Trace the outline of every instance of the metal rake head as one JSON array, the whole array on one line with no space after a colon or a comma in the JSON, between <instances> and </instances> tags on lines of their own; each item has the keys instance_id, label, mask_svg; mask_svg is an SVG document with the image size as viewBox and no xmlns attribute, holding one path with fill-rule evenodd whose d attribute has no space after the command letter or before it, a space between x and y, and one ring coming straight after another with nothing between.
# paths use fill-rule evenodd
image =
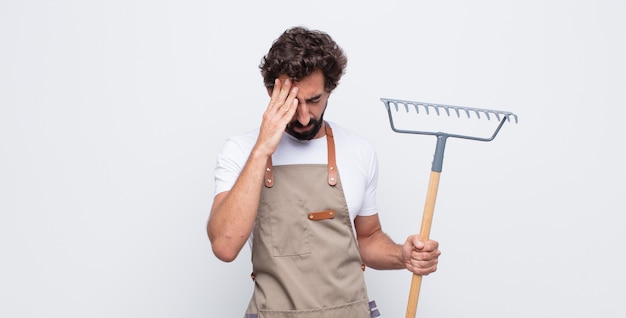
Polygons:
<instances>
[{"instance_id":1,"label":"metal rake head","mask_svg":"<svg viewBox=\"0 0 626 318\"><path fill-rule=\"evenodd\" d=\"M490 141L494 139L505 122L513 120L518 124L518 119L517 115L511 112L488 109L428 103L413 101L384 98L380 99L385 105L388 114L391 127L393 131L400 133L431 135L450 137L483 141ZM469 119L473 118L480 119L485 118L490 121L493 116L499 121L495 130L489 137L485 137L453 133L438 131L433 131L402 129L398 128L394 120L395 117L393 111L397 113L402 109L407 113L414 109L417 115L423 113L427 115L433 113L439 116L443 114L453 118L455 114L457 118L465 117Z\"/></svg>"}]
</instances>

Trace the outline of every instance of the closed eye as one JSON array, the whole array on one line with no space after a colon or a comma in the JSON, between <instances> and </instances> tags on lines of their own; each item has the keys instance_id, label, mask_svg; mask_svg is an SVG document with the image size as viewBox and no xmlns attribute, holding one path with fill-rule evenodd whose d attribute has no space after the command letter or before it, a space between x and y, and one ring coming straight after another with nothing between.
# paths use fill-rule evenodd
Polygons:
<instances>
[{"instance_id":1,"label":"closed eye","mask_svg":"<svg viewBox=\"0 0 626 318\"><path fill-rule=\"evenodd\" d=\"M314 104L320 102L322 95L319 95L312 97L306 100L306 103L310 103Z\"/></svg>"}]
</instances>

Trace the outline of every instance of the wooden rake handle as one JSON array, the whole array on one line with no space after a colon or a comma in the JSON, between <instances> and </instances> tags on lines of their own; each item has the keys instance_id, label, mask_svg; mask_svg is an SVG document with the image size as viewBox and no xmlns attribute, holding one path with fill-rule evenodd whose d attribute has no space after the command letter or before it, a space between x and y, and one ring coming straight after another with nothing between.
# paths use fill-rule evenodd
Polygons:
<instances>
[{"instance_id":1,"label":"wooden rake handle","mask_svg":"<svg viewBox=\"0 0 626 318\"><path fill-rule=\"evenodd\" d=\"M423 213L420 231L420 235L423 241L425 241L429 239L436 200L440 177L441 172L431 171L426 201ZM407 308L406 314L406 318L415 318L417 307L422 280L422 276L417 274L413 274L411 284Z\"/></svg>"},{"instance_id":2,"label":"wooden rake handle","mask_svg":"<svg viewBox=\"0 0 626 318\"><path fill-rule=\"evenodd\" d=\"M437 137L437 141L428 187L426 200L421 223L420 234L421 237L424 242L429 239L436 200L441 172L442 170L445 147L448 135L444 134L439 134ZM413 274L406 314L406 318L415 318L419 295L422 279L422 275Z\"/></svg>"}]
</instances>

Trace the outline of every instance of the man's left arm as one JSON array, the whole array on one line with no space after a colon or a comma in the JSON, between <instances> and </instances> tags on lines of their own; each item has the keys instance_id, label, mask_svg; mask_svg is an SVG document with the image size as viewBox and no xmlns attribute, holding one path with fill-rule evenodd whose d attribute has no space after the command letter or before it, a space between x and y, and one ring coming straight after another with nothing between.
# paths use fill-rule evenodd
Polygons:
<instances>
[{"instance_id":1,"label":"man's left arm","mask_svg":"<svg viewBox=\"0 0 626 318\"><path fill-rule=\"evenodd\" d=\"M354 221L357 239L362 259L367 266L376 269L400 269L405 268L416 274L425 275L435 272L437 268L438 258L441 253L438 248L438 242L433 240L427 240L424 242L418 234L410 235L403 245L395 244L387 234L383 232L381 226L378 214L368 216L357 216Z\"/></svg>"}]
</instances>

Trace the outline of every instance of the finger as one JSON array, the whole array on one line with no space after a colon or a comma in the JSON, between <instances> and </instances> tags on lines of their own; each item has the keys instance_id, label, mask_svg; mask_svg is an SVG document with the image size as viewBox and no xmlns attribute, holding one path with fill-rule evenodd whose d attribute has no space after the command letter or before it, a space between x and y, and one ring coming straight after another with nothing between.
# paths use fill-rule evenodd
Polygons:
<instances>
[{"instance_id":1,"label":"finger","mask_svg":"<svg viewBox=\"0 0 626 318\"><path fill-rule=\"evenodd\" d=\"M271 108L276 106L276 102L274 101L278 100L278 98L280 91L282 87L282 84L279 78L276 78L274 82L274 87L273 85L272 93L270 98L270 102L268 106L268 108Z\"/></svg>"},{"instance_id":2,"label":"finger","mask_svg":"<svg viewBox=\"0 0 626 318\"><path fill-rule=\"evenodd\" d=\"M424 248L425 244L420 235L415 235L412 240L412 244L414 249L421 250Z\"/></svg>"},{"instance_id":3,"label":"finger","mask_svg":"<svg viewBox=\"0 0 626 318\"><path fill-rule=\"evenodd\" d=\"M427 241L422 249L413 249L412 254L412 255L416 255L421 254L425 255L429 254L435 256L439 256L441 253L438 248L438 242L436 241Z\"/></svg>"},{"instance_id":4,"label":"finger","mask_svg":"<svg viewBox=\"0 0 626 318\"><path fill-rule=\"evenodd\" d=\"M434 251L438 249L439 244L437 241L431 240L429 240L423 243L425 244L421 250L426 252L430 252Z\"/></svg>"},{"instance_id":5,"label":"finger","mask_svg":"<svg viewBox=\"0 0 626 318\"><path fill-rule=\"evenodd\" d=\"M432 273L437 271L437 267L436 265L426 266L418 265L414 266L413 263L408 269L414 273L419 275L426 276Z\"/></svg>"},{"instance_id":6,"label":"finger","mask_svg":"<svg viewBox=\"0 0 626 318\"><path fill-rule=\"evenodd\" d=\"M411 262L425 262L425 263L438 261L439 254L435 253L416 253L414 252L411 256Z\"/></svg>"},{"instance_id":7,"label":"finger","mask_svg":"<svg viewBox=\"0 0 626 318\"><path fill-rule=\"evenodd\" d=\"M432 268L436 268L438 263L438 258L433 258L435 259L420 260L412 259L410 263L412 267L417 268L421 268L425 269Z\"/></svg>"},{"instance_id":8,"label":"finger","mask_svg":"<svg viewBox=\"0 0 626 318\"><path fill-rule=\"evenodd\" d=\"M431 273L436 272L438 268L438 263L433 263L435 264L419 264L412 267L414 272L416 272L421 275L425 276Z\"/></svg>"},{"instance_id":9,"label":"finger","mask_svg":"<svg viewBox=\"0 0 626 318\"><path fill-rule=\"evenodd\" d=\"M298 87L292 87L289 94L280 109L286 112L291 109L292 106L297 105L298 100L297 99ZM294 103L295 100L295 105Z\"/></svg>"},{"instance_id":10,"label":"finger","mask_svg":"<svg viewBox=\"0 0 626 318\"><path fill-rule=\"evenodd\" d=\"M293 117L298 105L298 99L292 99L291 102L286 103L285 106L281 107L281 109L284 113L284 117L286 122L285 124L289 123Z\"/></svg>"},{"instance_id":11,"label":"finger","mask_svg":"<svg viewBox=\"0 0 626 318\"><path fill-rule=\"evenodd\" d=\"M277 111L280 111L280 108L285 106L286 105L290 105L291 101L287 99L291 96L292 88L292 82L290 79L286 79L282 84L275 100L273 100L277 108Z\"/></svg>"},{"instance_id":12,"label":"finger","mask_svg":"<svg viewBox=\"0 0 626 318\"><path fill-rule=\"evenodd\" d=\"M279 111L281 107L285 105L285 101L289 93L292 84L290 79L286 79L285 81L281 81L279 78L275 78L274 85L270 99L270 102L268 106L268 110L273 109Z\"/></svg>"}]
</instances>

